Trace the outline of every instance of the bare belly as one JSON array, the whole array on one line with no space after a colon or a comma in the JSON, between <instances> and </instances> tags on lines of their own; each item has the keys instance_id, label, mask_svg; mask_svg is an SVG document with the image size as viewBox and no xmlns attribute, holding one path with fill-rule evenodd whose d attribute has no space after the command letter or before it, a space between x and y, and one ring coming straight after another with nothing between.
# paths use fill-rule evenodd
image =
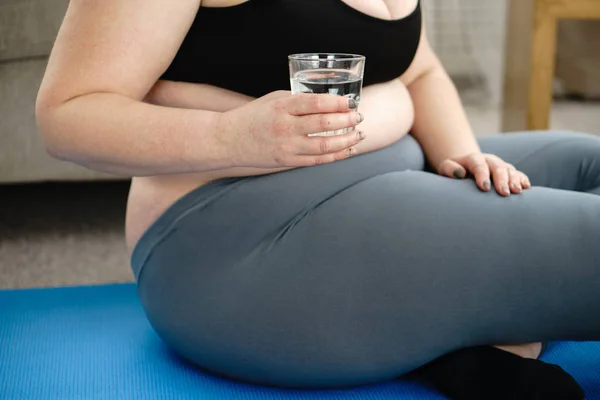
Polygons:
<instances>
[{"instance_id":1,"label":"bare belly","mask_svg":"<svg viewBox=\"0 0 600 400\"><path fill-rule=\"evenodd\" d=\"M126 220L126 241L130 254L140 238L149 226L170 206L178 199L193 190L209 182L227 177L260 175L282 171L250 168L234 168L200 173L180 175L166 175L151 177L139 177L133 178L128 200ZM376 150L395 142L408 133L413 123L414 117L413 106L408 90L398 79L389 82L364 88L361 98L360 110L366 120L358 127L367 134L367 138L357 146L358 154ZM152 92L152 102L160 105L181 107L186 105L177 96L178 83L163 83ZM240 99L220 93L219 110L213 111L226 111L240 105ZM206 88L207 92L215 90L214 88ZM195 95L199 94L196 90Z\"/></svg>"}]
</instances>

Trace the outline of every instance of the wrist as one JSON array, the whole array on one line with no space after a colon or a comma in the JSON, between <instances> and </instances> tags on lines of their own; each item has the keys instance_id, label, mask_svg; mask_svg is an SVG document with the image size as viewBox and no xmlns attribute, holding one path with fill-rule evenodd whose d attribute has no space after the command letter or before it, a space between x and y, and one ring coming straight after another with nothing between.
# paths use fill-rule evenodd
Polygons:
<instances>
[{"instance_id":1,"label":"wrist","mask_svg":"<svg viewBox=\"0 0 600 400\"><path fill-rule=\"evenodd\" d=\"M470 149L445 153L441 154L434 158L429 159L430 164L436 173L438 173L441 165L444 161L449 160L455 160L460 159L473 154L482 154L481 150L478 148L473 148L475 149Z\"/></svg>"},{"instance_id":2,"label":"wrist","mask_svg":"<svg viewBox=\"0 0 600 400\"><path fill-rule=\"evenodd\" d=\"M230 136L228 133L228 128L229 123L225 115L227 113L199 110L192 110L194 117L189 126L190 133L185 148L185 158L189 163L194 171L201 171L231 168L236 166L234 162L235 158L226 138Z\"/></svg>"}]
</instances>

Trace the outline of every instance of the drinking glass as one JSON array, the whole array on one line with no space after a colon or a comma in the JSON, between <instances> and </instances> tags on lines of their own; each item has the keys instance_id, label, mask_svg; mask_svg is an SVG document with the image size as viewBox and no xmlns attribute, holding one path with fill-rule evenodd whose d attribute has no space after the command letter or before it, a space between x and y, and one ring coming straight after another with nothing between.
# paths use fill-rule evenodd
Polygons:
<instances>
[{"instance_id":1,"label":"drinking glass","mask_svg":"<svg viewBox=\"0 0 600 400\"><path fill-rule=\"evenodd\" d=\"M311 93L339 95L356 101L357 106L360 102L365 62L365 56L355 54L337 53L304 53L288 55L291 88L292 94L299 93ZM308 136L332 136L347 133L354 128L345 128L338 130L312 134Z\"/></svg>"}]
</instances>

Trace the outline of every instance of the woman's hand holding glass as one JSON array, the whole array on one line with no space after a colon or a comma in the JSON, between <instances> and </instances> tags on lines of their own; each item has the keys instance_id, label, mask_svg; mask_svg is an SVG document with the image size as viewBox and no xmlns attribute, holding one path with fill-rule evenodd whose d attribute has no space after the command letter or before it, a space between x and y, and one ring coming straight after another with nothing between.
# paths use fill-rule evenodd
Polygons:
<instances>
[{"instance_id":1,"label":"woman's hand holding glass","mask_svg":"<svg viewBox=\"0 0 600 400\"><path fill-rule=\"evenodd\" d=\"M276 168L287 167L303 167L323 164L345 159L356 154L355 146L366 137L362 131L353 130L343 135L329 136L307 136L310 134L347 128L353 128L363 121L363 116L356 111L357 105L354 100L329 94L314 94L298 93L293 95L288 91L277 91L264 96L236 109L224 113L219 116L217 122L220 148L225 149L228 157L236 167Z\"/></svg>"}]
</instances>

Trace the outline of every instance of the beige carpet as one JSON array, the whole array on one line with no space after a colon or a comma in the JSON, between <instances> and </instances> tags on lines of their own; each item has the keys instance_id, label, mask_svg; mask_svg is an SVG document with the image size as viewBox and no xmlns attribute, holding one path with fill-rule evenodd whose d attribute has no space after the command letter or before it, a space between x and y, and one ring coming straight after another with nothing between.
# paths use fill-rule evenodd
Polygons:
<instances>
[{"instance_id":1,"label":"beige carpet","mask_svg":"<svg viewBox=\"0 0 600 400\"><path fill-rule=\"evenodd\" d=\"M38 184L17 186L0 186L0 288L12 288L71 285L131 281L132 276L124 243L124 213L129 182L96 182L85 183Z\"/></svg>"}]
</instances>

